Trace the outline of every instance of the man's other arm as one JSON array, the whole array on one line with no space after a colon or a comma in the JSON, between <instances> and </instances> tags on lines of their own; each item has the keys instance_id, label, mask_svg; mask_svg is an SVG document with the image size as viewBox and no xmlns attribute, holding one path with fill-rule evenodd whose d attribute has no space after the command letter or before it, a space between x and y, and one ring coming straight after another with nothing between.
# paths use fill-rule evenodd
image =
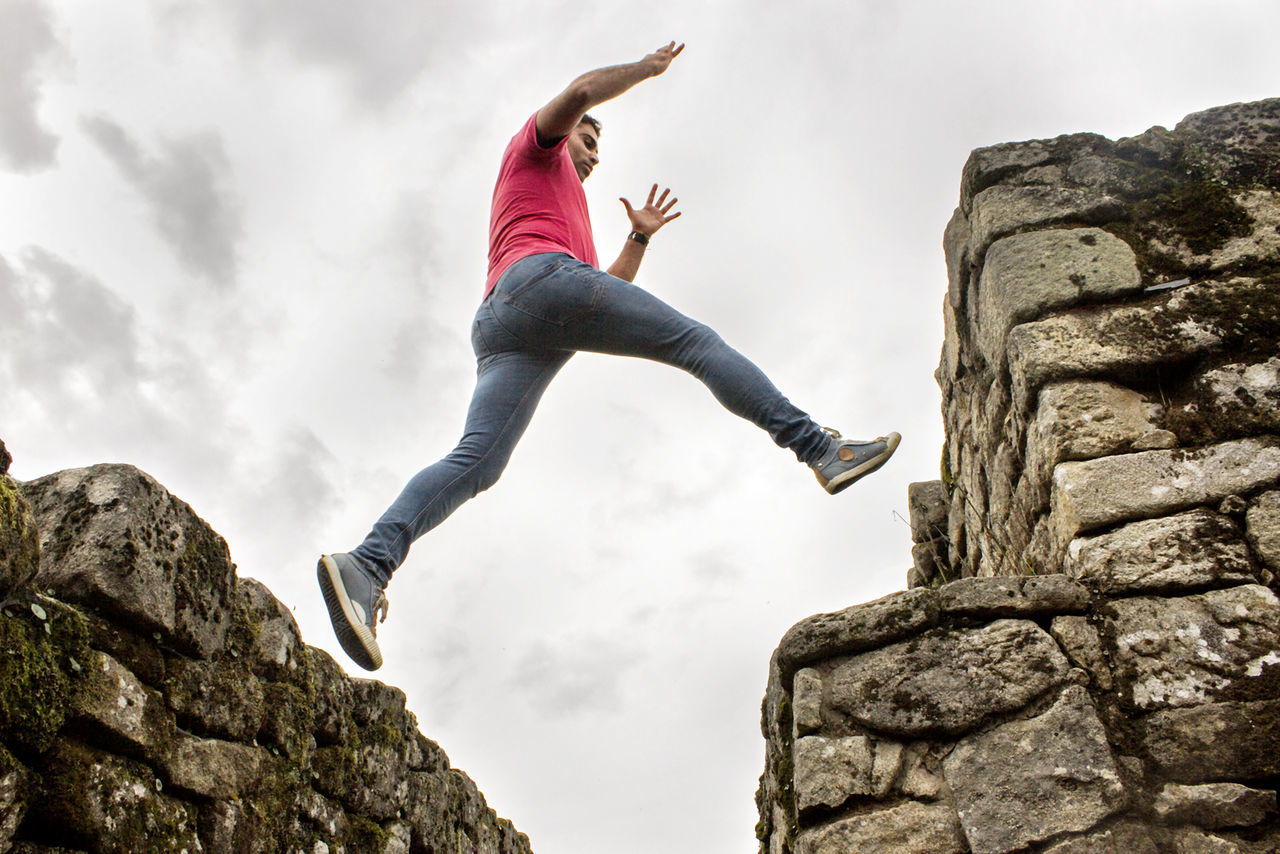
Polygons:
<instances>
[{"instance_id":1,"label":"man's other arm","mask_svg":"<svg viewBox=\"0 0 1280 854\"><path fill-rule=\"evenodd\" d=\"M562 92L537 112L536 126L539 143L549 147L571 132L590 109L625 92L641 81L662 74L685 46L673 41L637 62L597 69L580 75Z\"/></svg>"},{"instance_id":2,"label":"man's other arm","mask_svg":"<svg viewBox=\"0 0 1280 854\"><path fill-rule=\"evenodd\" d=\"M680 211L671 212L678 200L674 197L668 198L670 190L666 189L657 197L658 185L654 184L643 207L635 209L626 198L619 199L624 205L634 234L642 235L643 241L628 237L619 256L607 271L611 275L633 283L648 244L648 239L667 223L680 216Z\"/></svg>"}]
</instances>

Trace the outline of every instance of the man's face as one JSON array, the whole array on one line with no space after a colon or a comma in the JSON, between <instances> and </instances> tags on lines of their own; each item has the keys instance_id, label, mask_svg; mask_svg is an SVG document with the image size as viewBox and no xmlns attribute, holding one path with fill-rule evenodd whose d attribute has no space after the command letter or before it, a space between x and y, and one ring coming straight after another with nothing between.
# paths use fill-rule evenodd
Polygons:
<instances>
[{"instance_id":1,"label":"man's face","mask_svg":"<svg viewBox=\"0 0 1280 854\"><path fill-rule=\"evenodd\" d=\"M585 122L577 125L568 138L567 145L570 156L580 180L584 182L599 161L598 150L598 136L593 126Z\"/></svg>"}]
</instances>

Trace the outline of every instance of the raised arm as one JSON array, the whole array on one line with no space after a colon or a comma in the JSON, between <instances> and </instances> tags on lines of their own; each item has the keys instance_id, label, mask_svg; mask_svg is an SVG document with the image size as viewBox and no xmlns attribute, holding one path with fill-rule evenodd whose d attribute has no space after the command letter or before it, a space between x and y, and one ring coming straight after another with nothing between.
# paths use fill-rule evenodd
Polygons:
<instances>
[{"instance_id":1,"label":"raised arm","mask_svg":"<svg viewBox=\"0 0 1280 854\"><path fill-rule=\"evenodd\" d=\"M685 46L673 41L637 62L596 69L579 76L561 93L539 110L536 122L539 143L548 146L572 132L587 112L597 105L620 95L645 79L662 74Z\"/></svg>"}]
</instances>

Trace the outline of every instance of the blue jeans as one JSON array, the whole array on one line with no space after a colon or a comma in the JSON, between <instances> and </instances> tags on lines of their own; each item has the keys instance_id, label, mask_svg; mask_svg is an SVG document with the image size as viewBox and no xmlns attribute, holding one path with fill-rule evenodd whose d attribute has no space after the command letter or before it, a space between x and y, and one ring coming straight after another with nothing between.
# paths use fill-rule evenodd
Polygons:
<instances>
[{"instance_id":1,"label":"blue jeans","mask_svg":"<svg viewBox=\"0 0 1280 854\"><path fill-rule=\"evenodd\" d=\"M725 408L765 429L779 446L791 449L804 464L814 462L828 447L829 437L807 414L790 403L755 365L725 343L712 329L684 316L644 290L561 253L531 255L511 265L478 310L472 328L472 344L478 361L477 379L462 438L451 453L414 476L352 555L385 584L406 557L411 543L440 523L462 504L497 482L548 384L577 350L643 358L679 367L702 381Z\"/></svg>"}]
</instances>

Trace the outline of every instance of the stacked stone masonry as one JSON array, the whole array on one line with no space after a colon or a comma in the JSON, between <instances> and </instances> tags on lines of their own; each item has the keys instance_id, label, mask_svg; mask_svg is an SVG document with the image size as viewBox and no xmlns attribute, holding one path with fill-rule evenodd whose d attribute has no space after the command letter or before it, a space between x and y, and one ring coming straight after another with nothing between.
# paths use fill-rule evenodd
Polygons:
<instances>
[{"instance_id":1,"label":"stacked stone masonry","mask_svg":"<svg viewBox=\"0 0 1280 854\"><path fill-rule=\"evenodd\" d=\"M529 840L491 810L473 782L420 732L401 691L374 680L348 678L328 654L304 644L291 614L260 582L236 576L226 543L185 505L136 468L112 465L67 471L22 484L0 475L0 852L43 854L170 852L192 854L528 854ZM0 458L7 472L8 456L0 442Z\"/></svg>"},{"instance_id":2,"label":"stacked stone masonry","mask_svg":"<svg viewBox=\"0 0 1280 854\"><path fill-rule=\"evenodd\" d=\"M909 486L914 559L905 593L800 622L785 636L772 662L763 722L768 752L758 797L762 853L896 852L1171 854L1280 852L1276 791L1280 778L1280 473L1280 99L1217 108L1119 142L1085 134L977 149L962 172L960 205L943 235L948 275L940 382L946 437L939 480Z\"/></svg>"}]
</instances>

